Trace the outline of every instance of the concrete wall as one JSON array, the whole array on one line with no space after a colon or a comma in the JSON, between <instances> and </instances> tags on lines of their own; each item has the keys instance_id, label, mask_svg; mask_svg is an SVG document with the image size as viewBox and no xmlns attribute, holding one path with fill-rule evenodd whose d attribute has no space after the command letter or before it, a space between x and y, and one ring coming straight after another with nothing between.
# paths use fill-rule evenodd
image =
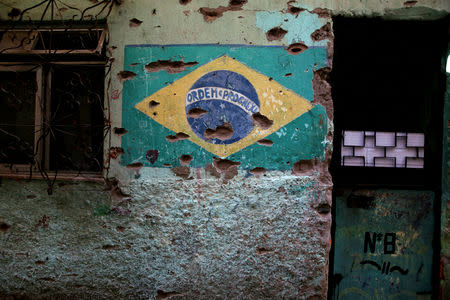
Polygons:
<instances>
[{"instance_id":1,"label":"concrete wall","mask_svg":"<svg viewBox=\"0 0 450 300\"><path fill-rule=\"evenodd\" d=\"M331 237L331 179L327 168L332 149L333 115L328 78L332 56L332 21L329 13L353 15L387 15L397 18L429 18L450 10L448 1L389 2L375 4L371 1L307 1L301 4L284 1L125 1L101 11L103 5L93 7L84 14L107 19L109 28L108 52L113 62L107 81L106 100L112 128L126 128L126 135L112 134L105 147L105 160L111 147L122 147L125 154L110 161L107 178L117 178L118 184L79 183L59 181L52 196L46 195L46 185L41 181L2 179L0 187L0 245L0 296L91 298L218 298L271 299L278 298L325 299L327 293L328 259ZM200 68L225 55L231 59L221 63L251 80L262 104L272 99L273 105L260 106L260 113L275 123L265 130L255 118L251 132L244 138L228 146L218 147L193 134L183 110L167 93L177 91L187 93L192 85L208 70ZM66 6L58 9L58 19L79 18L85 8L97 4L90 1L77 1L77 10ZM23 10L33 5L34 1L4 1L0 6L0 17L6 20L13 6ZM27 19L40 19L44 6L26 12ZM190 137L174 142L165 137L182 131ZM267 138L274 143L271 148L256 141ZM193 161L179 160L181 155L192 155ZM159 102L159 106L149 107L151 100ZM164 66L161 61L179 62ZM265 96L266 89L273 85L272 91Z\"/></svg>"}]
</instances>

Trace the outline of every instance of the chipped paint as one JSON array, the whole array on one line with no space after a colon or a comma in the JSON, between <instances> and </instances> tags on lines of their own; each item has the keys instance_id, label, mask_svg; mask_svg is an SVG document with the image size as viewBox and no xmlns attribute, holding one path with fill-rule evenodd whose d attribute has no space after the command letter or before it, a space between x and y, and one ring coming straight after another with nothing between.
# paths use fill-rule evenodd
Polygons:
<instances>
[{"instance_id":1,"label":"chipped paint","mask_svg":"<svg viewBox=\"0 0 450 300\"><path fill-rule=\"evenodd\" d=\"M300 12L296 15L274 11L269 12L265 11L256 13L255 25L265 33L274 28L279 27L287 31L281 40L287 44L298 43L303 43L309 47L314 46L327 46L327 39L315 41L311 39L311 34L326 24L328 19L319 17L318 15L305 10Z\"/></svg>"}]
</instances>

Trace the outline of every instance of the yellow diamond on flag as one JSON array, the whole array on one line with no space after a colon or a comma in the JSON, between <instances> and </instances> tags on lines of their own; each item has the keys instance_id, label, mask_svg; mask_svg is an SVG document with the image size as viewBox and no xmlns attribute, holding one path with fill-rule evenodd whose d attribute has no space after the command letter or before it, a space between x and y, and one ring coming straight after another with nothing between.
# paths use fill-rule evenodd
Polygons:
<instances>
[{"instance_id":1,"label":"yellow diamond on flag","mask_svg":"<svg viewBox=\"0 0 450 300\"><path fill-rule=\"evenodd\" d=\"M220 157L226 157L238 151L275 132L312 108L309 101L268 77L225 55L214 60L200 67L169 85L161 89L137 104L136 108L160 124L176 133L181 132L189 135L189 140L210 152ZM252 122L252 115L258 113L273 121L273 125L267 129L263 129ZM156 101L160 105L153 105Z\"/></svg>"}]
</instances>

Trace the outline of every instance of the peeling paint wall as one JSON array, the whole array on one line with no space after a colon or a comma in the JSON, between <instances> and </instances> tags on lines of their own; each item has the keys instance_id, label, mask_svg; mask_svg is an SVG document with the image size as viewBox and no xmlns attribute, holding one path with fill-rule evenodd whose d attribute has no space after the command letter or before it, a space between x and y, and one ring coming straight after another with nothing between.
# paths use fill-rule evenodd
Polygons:
<instances>
[{"instance_id":1,"label":"peeling paint wall","mask_svg":"<svg viewBox=\"0 0 450 300\"><path fill-rule=\"evenodd\" d=\"M48 298L52 297L91 298L212 299L216 298L263 299L289 298L302 299L326 299L328 283L328 256L331 240L331 179L328 169L332 149L333 111L329 80L332 58L332 14L371 15L389 14L394 17L408 17L409 10L424 18L450 10L448 1L410 1L391 1L382 4L369 1L264 1L260 0L169 1L119 0L107 18L109 29L108 53L113 61L107 92L112 128L111 149L105 149L105 157L111 160L106 185L59 181L53 195L46 195L46 185L41 181L22 181L3 179L0 183L0 297ZM233 70L244 73L261 96L267 86L277 84L299 102L278 105L282 115L275 116L278 106L261 106L259 115L252 114L251 133L254 138L246 144L240 140L231 154L228 147L219 147L178 129L182 127L189 130L188 118L201 117L205 112L199 108L181 113L166 92L181 93L182 102L195 81L203 75L194 72L225 57L244 65ZM0 3L0 17L7 20L12 8L25 9L35 2L10 0ZM231 129L224 123L207 132L216 141L229 136ZM60 10L60 19L71 19L74 12L67 8ZM77 15L93 2L85 0L77 3ZM107 16L99 4L89 15ZM42 14L33 10L26 16L30 19L39 19ZM227 58L222 61L225 69L233 64ZM193 76L191 83L182 82L186 76ZM283 113L282 107L292 109Z\"/></svg>"},{"instance_id":2,"label":"peeling paint wall","mask_svg":"<svg viewBox=\"0 0 450 300\"><path fill-rule=\"evenodd\" d=\"M432 283L433 259L433 243L434 221L433 206L435 195L431 191L383 190L341 190L337 191L336 204L336 219L333 299L374 299L378 298L383 299L432 299L433 288Z\"/></svg>"},{"instance_id":3,"label":"peeling paint wall","mask_svg":"<svg viewBox=\"0 0 450 300\"><path fill-rule=\"evenodd\" d=\"M448 157L450 152L448 140L449 138L449 114L448 116L450 101L450 80L449 73L447 73L447 90L445 98L444 111L444 116L443 157L442 190L441 217L441 231L440 240L441 244L440 263L440 299L445 299L445 295L450 295L450 201L449 170L448 165L449 161Z\"/></svg>"}]
</instances>

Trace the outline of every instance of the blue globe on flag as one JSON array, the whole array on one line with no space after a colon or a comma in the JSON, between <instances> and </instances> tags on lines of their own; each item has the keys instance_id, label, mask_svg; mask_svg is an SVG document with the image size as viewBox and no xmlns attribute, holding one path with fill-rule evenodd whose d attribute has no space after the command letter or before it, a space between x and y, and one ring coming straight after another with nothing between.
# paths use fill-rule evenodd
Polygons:
<instances>
[{"instance_id":1,"label":"blue globe on flag","mask_svg":"<svg viewBox=\"0 0 450 300\"><path fill-rule=\"evenodd\" d=\"M217 70L205 74L194 83L186 95L185 100L185 109L188 122L191 128L198 137L209 143L216 144L231 144L244 138L253 130L253 124L252 115L260 111L260 103L255 88L245 77L238 73L226 70ZM200 112L194 116L193 111Z\"/></svg>"}]
</instances>

